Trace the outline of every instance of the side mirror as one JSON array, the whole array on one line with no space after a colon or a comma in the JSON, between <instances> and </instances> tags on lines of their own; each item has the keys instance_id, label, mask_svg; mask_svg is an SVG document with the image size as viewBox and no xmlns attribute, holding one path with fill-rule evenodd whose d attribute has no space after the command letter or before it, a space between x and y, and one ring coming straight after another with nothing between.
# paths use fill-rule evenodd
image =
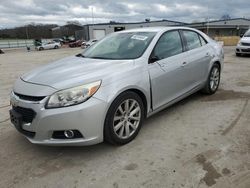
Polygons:
<instances>
[{"instance_id":1,"label":"side mirror","mask_svg":"<svg viewBox=\"0 0 250 188\"><path fill-rule=\"evenodd\" d=\"M245 35L241 33L240 35L240 39L241 38Z\"/></svg>"},{"instance_id":2,"label":"side mirror","mask_svg":"<svg viewBox=\"0 0 250 188\"><path fill-rule=\"evenodd\" d=\"M153 57L152 55L149 59L149 64L153 63L161 59L159 57L154 55Z\"/></svg>"}]
</instances>

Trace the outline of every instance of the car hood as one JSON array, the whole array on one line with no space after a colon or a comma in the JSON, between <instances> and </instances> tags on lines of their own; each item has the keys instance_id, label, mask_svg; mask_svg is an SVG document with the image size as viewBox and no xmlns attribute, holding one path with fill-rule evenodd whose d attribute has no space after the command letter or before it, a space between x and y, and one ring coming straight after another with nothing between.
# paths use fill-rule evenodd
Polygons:
<instances>
[{"instance_id":1,"label":"car hood","mask_svg":"<svg viewBox=\"0 0 250 188\"><path fill-rule=\"evenodd\" d=\"M72 56L55 62L36 69L20 77L23 81L35 84L44 85L52 87L59 90L76 86L83 84L89 83L94 81L101 80L115 73L116 74L127 69L131 69L134 62L133 60L112 60L94 59ZM106 80L102 85L107 84Z\"/></svg>"}]
</instances>

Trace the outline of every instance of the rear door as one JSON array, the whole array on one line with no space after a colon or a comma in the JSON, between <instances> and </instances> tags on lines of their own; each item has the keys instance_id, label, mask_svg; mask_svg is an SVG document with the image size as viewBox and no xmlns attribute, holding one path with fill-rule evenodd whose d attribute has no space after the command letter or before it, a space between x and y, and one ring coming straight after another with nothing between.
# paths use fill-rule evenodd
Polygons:
<instances>
[{"instance_id":1,"label":"rear door","mask_svg":"<svg viewBox=\"0 0 250 188\"><path fill-rule=\"evenodd\" d=\"M55 48L56 43L54 42L50 42L50 44L49 48L51 49Z\"/></svg>"},{"instance_id":2,"label":"rear door","mask_svg":"<svg viewBox=\"0 0 250 188\"><path fill-rule=\"evenodd\" d=\"M210 61L211 61L212 57L212 53L211 49L208 44L207 46L207 41L198 33L194 31L190 30L182 30L182 35L185 42L185 46L187 53L187 64L185 68L186 68L186 78L190 89L197 87L201 84L206 80L207 76L206 76Z\"/></svg>"},{"instance_id":3,"label":"rear door","mask_svg":"<svg viewBox=\"0 0 250 188\"><path fill-rule=\"evenodd\" d=\"M46 42L43 46L44 49L49 49L49 44L47 43Z\"/></svg>"}]
</instances>

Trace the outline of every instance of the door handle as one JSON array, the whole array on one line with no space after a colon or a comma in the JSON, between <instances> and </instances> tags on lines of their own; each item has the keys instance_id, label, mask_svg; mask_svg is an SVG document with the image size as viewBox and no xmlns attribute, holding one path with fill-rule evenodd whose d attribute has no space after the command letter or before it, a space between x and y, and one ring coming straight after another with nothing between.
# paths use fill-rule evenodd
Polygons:
<instances>
[{"instance_id":1,"label":"door handle","mask_svg":"<svg viewBox=\"0 0 250 188\"><path fill-rule=\"evenodd\" d=\"M187 62L183 62L181 66L181 67L185 67L187 64Z\"/></svg>"},{"instance_id":2,"label":"door handle","mask_svg":"<svg viewBox=\"0 0 250 188\"><path fill-rule=\"evenodd\" d=\"M160 67L166 67L166 64L162 63L158 63Z\"/></svg>"},{"instance_id":3,"label":"door handle","mask_svg":"<svg viewBox=\"0 0 250 188\"><path fill-rule=\"evenodd\" d=\"M208 57L210 56L210 53L208 51L205 56Z\"/></svg>"}]
</instances>

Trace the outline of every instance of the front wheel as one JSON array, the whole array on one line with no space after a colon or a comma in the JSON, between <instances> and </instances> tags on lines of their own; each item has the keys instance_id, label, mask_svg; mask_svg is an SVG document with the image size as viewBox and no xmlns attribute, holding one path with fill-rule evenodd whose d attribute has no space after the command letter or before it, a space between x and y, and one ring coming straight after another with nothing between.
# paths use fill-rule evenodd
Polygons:
<instances>
[{"instance_id":1,"label":"front wheel","mask_svg":"<svg viewBox=\"0 0 250 188\"><path fill-rule=\"evenodd\" d=\"M111 105L107 113L105 121L104 130L104 140L109 143L117 145L123 145L128 143L134 139L137 135L141 127L142 123L144 119L144 108L143 103L141 99L136 93L129 91L127 91L118 96Z\"/></svg>"},{"instance_id":2,"label":"front wheel","mask_svg":"<svg viewBox=\"0 0 250 188\"><path fill-rule=\"evenodd\" d=\"M239 57L241 56L241 53L236 53L236 56Z\"/></svg>"},{"instance_id":3,"label":"front wheel","mask_svg":"<svg viewBox=\"0 0 250 188\"><path fill-rule=\"evenodd\" d=\"M202 92L210 95L214 94L217 90L219 86L220 82L220 67L217 63L213 65L211 69L210 73L205 86L202 90Z\"/></svg>"}]
</instances>

